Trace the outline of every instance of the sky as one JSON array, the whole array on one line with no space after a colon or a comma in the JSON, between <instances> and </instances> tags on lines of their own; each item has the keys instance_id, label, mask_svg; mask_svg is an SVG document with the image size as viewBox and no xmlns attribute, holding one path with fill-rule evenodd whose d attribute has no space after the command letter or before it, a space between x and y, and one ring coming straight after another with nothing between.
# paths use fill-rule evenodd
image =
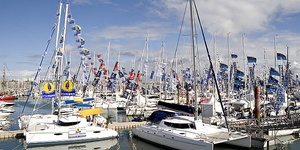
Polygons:
<instances>
[{"instance_id":1,"label":"sky","mask_svg":"<svg viewBox=\"0 0 300 150\"><path fill-rule=\"evenodd\" d=\"M118 60L128 71L132 68L138 68L140 62L148 58L149 63L153 63L162 57L169 61L174 59L176 50L178 59L179 57L187 67L191 59L190 28L190 20L184 15L187 0L66 0L62 2L70 3L70 12L76 24L80 26L82 30L81 36L85 39L85 46L91 53L91 57L97 61L94 55L101 55L110 67ZM291 63L291 67L295 74L300 74L300 15L300 0L229 0L196 0L198 10L209 50L212 54L217 54L217 61L228 64L228 55L233 53L239 56L239 64L243 71L245 55L257 58L257 66L262 67L264 63L269 67L275 67L274 56L276 52L286 55ZM0 39L1 43L0 63L7 66L6 79L26 79L33 78L39 66L54 24L57 20L56 16L60 0L10 0L1 2L0 9L0 31L2 35ZM66 57L74 62L71 68L76 68L80 58L74 37L69 30L70 26L68 24L66 42ZM202 66L207 66L207 56L199 28L197 27L197 40L199 53ZM53 36L41 69L45 71L49 65L54 49L55 36ZM146 58L145 49L149 50ZM187 10L186 15L190 14Z\"/></svg>"}]
</instances>

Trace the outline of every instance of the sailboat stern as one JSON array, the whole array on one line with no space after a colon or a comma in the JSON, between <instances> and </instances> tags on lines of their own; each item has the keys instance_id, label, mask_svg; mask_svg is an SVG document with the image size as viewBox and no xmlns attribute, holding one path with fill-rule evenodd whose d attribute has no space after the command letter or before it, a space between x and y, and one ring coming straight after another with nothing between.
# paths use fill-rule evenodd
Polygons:
<instances>
[{"instance_id":1,"label":"sailboat stern","mask_svg":"<svg viewBox=\"0 0 300 150\"><path fill-rule=\"evenodd\" d=\"M214 135L215 137L216 138L214 143L217 144L226 144L235 146L240 147L251 148L251 136L238 132L230 132L232 133L224 132L220 132L222 133L218 133L218 135ZM211 135L210 135L208 136L213 136Z\"/></svg>"}]
</instances>

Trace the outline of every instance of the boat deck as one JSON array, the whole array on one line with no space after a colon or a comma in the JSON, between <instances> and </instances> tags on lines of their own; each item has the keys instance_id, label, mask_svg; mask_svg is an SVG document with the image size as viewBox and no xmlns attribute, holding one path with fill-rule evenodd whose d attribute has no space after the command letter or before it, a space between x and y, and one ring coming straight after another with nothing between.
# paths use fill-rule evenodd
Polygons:
<instances>
[{"instance_id":1,"label":"boat deck","mask_svg":"<svg viewBox=\"0 0 300 150\"><path fill-rule=\"evenodd\" d=\"M231 140L244 138L247 136L240 134L231 134L227 132L217 132L219 133L214 133L208 134L205 136L209 138L209 140L215 144L217 144L225 142L229 140Z\"/></svg>"}]
</instances>

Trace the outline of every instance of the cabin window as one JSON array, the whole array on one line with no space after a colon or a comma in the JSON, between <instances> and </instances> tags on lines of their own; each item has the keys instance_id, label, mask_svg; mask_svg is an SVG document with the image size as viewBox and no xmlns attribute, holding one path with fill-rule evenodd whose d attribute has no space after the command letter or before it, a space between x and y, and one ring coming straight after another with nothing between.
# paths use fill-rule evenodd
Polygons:
<instances>
[{"instance_id":1,"label":"cabin window","mask_svg":"<svg viewBox=\"0 0 300 150\"><path fill-rule=\"evenodd\" d=\"M75 125L80 123L80 121L68 122L64 122L60 121L59 120L58 125L63 126L70 126Z\"/></svg>"},{"instance_id":2,"label":"cabin window","mask_svg":"<svg viewBox=\"0 0 300 150\"><path fill-rule=\"evenodd\" d=\"M170 127L182 129L186 129L191 128L195 129L195 125L192 123L184 123L180 124L178 123L164 122L165 125Z\"/></svg>"}]
</instances>

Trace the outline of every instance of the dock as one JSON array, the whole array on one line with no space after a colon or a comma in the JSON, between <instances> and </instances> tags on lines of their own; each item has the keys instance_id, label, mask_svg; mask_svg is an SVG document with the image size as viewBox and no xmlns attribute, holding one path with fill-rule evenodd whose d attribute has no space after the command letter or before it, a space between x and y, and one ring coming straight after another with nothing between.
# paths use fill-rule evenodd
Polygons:
<instances>
[{"instance_id":1,"label":"dock","mask_svg":"<svg viewBox=\"0 0 300 150\"><path fill-rule=\"evenodd\" d=\"M14 130L10 131L0 131L0 139L12 139L16 138L20 139L18 138L22 138L24 137L23 130Z\"/></svg>"},{"instance_id":2,"label":"dock","mask_svg":"<svg viewBox=\"0 0 300 150\"><path fill-rule=\"evenodd\" d=\"M140 126L146 125L148 123L145 121L141 121L143 122L113 122L113 123L108 125L108 129L109 128L113 130L119 130L132 129L137 127Z\"/></svg>"},{"instance_id":3,"label":"dock","mask_svg":"<svg viewBox=\"0 0 300 150\"><path fill-rule=\"evenodd\" d=\"M108 125L108 129L109 128L113 130L122 130L135 128L139 126L142 126L148 123L145 121L142 122L113 122L113 123ZM11 131L0 131L0 139L11 139L18 138L16 139L23 138L24 138L23 130L13 130Z\"/></svg>"}]
</instances>

